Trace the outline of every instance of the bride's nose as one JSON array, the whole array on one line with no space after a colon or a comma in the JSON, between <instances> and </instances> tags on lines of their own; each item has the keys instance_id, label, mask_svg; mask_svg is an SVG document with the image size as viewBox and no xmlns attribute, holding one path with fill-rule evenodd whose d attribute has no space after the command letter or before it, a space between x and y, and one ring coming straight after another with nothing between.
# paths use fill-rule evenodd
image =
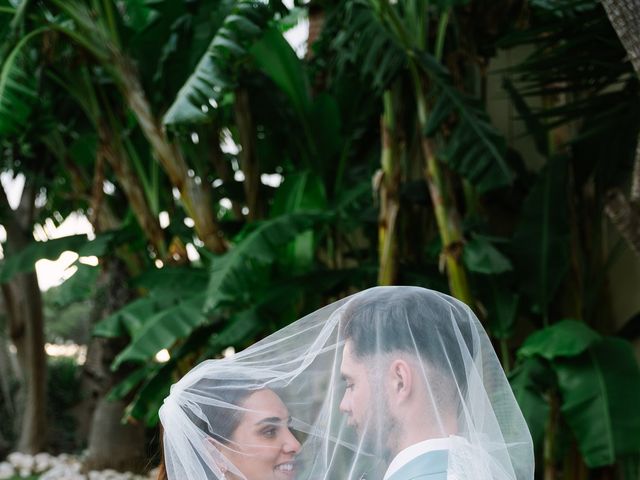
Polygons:
<instances>
[{"instance_id":1,"label":"bride's nose","mask_svg":"<svg viewBox=\"0 0 640 480\"><path fill-rule=\"evenodd\" d=\"M301 446L299 442L292 433L291 430L287 429L286 432L284 441L283 446L283 451L286 453L296 454L300 451Z\"/></svg>"}]
</instances>

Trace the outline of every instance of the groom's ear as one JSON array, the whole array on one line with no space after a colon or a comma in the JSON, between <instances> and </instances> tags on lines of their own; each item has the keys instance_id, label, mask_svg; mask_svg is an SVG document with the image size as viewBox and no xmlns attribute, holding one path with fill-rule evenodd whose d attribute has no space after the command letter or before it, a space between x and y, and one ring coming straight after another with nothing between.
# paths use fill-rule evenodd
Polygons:
<instances>
[{"instance_id":1,"label":"groom's ear","mask_svg":"<svg viewBox=\"0 0 640 480\"><path fill-rule=\"evenodd\" d=\"M411 395L413 384L412 371L409 364L404 359L396 359L391 363L389 372L391 379L390 385L391 389L391 395L399 404L405 400Z\"/></svg>"}]
</instances>

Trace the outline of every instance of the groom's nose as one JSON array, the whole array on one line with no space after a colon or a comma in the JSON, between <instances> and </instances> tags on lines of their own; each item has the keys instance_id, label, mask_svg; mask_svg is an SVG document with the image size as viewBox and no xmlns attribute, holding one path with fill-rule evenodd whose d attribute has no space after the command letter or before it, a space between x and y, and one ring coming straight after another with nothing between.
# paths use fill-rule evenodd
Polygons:
<instances>
[{"instance_id":1,"label":"groom's nose","mask_svg":"<svg viewBox=\"0 0 640 480\"><path fill-rule=\"evenodd\" d=\"M339 405L339 410L344 414L345 414L349 415L350 413L349 403L347 397L347 393L346 391Z\"/></svg>"}]
</instances>

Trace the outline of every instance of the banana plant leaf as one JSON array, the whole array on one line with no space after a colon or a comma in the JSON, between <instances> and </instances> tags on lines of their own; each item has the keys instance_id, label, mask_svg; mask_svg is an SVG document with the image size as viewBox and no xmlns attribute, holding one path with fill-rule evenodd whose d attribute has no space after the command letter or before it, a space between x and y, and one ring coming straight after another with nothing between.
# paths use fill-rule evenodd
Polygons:
<instances>
[{"instance_id":1,"label":"banana plant leaf","mask_svg":"<svg viewBox=\"0 0 640 480\"><path fill-rule=\"evenodd\" d=\"M135 279L135 286L147 290L148 294L131 302L94 325L93 335L103 337L134 336L141 330L148 320L164 311L174 307L184 300L189 298L206 287L208 276L206 270L183 267L172 268L166 267L145 272Z\"/></svg>"},{"instance_id":2,"label":"banana plant leaf","mask_svg":"<svg viewBox=\"0 0 640 480\"><path fill-rule=\"evenodd\" d=\"M521 406L526 419L533 418L540 409L535 396L543 396L551 390L559 392L561 414L573 433L587 465L592 468L613 464L618 457L636 453L640 450L640 418L635 414L640 403L640 369L630 344L626 341L611 337L602 337L581 322L573 320L564 320L533 334L525 342L517 354L521 361L510 381L520 389L516 396L524 400ZM541 365L547 365L545 374L539 371Z\"/></svg>"},{"instance_id":3,"label":"banana plant leaf","mask_svg":"<svg viewBox=\"0 0 640 480\"><path fill-rule=\"evenodd\" d=\"M513 268L510 260L496 248L492 244L487 238L479 235L473 235L471 239L465 244L463 252L463 261L465 266L472 272L484 274L500 274L512 270Z\"/></svg>"},{"instance_id":4,"label":"banana plant leaf","mask_svg":"<svg viewBox=\"0 0 640 480\"><path fill-rule=\"evenodd\" d=\"M564 278L569 266L570 225L566 198L567 172L567 160L563 157L557 157L551 160L528 195L524 203L512 242L515 266L520 278L522 290L528 295L545 319L548 306Z\"/></svg>"},{"instance_id":5,"label":"banana plant leaf","mask_svg":"<svg viewBox=\"0 0 640 480\"><path fill-rule=\"evenodd\" d=\"M207 299L204 306L205 311L210 312L226 301L232 300L238 293L244 290L243 279L247 280L253 274L250 267L251 261L260 264L270 264L277 261L280 253L280 248L293 240L299 235L317 223L327 220L328 214L313 212L299 212L284 215L252 225L239 235L241 239L234 248L225 254L214 258L212 264L211 275L207 289Z\"/></svg>"},{"instance_id":6,"label":"banana plant leaf","mask_svg":"<svg viewBox=\"0 0 640 480\"><path fill-rule=\"evenodd\" d=\"M64 308L74 303L90 299L95 292L96 282L100 271L99 267L88 265L78 262L74 264L77 269L73 275L57 287L52 288L56 290L55 305L59 308Z\"/></svg>"},{"instance_id":7,"label":"banana plant leaf","mask_svg":"<svg viewBox=\"0 0 640 480\"><path fill-rule=\"evenodd\" d=\"M477 283L478 292L483 300L483 304L487 311L487 324L488 330L491 336L497 339L507 339L511 337L517 319L517 315L520 303L520 294L513 292L511 288L511 280L502 275L490 275L488 276L482 276Z\"/></svg>"},{"instance_id":8,"label":"banana plant leaf","mask_svg":"<svg viewBox=\"0 0 640 480\"><path fill-rule=\"evenodd\" d=\"M177 348L172 351L169 361L163 364L154 364L138 389L136 394L126 410L125 415L144 422L149 426L153 427L159 422L158 411L164 399L169 393L171 385L178 379L181 364L186 362L187 368L191 367L193 354L202 349L210 338L215 326L210 325L196 330ZM141 373L133 372L128 379L122 381L129 384L121 387L118 385L113 388L120 389L118 393L124 396L127 389L131 390L136 385L131 385L137 378L142 377ZM145 370L148 366L142 366L140 370Z\"/></svg>"},{"instance_id":9,"label":"banana plant leaf","mask_svg":"<svg viewBox=\"0 0 640 480\"><path fill-rule=\"evenodd\" d=\"M268 28L260 39L251 48L251 54L254 61L274 82L289 98L297 112L305 116L309 113L311 106L311 100L309 83L302 64L289 44L278 30L274 28Z\"/></svg>"},{"instance_id":10,"label":"banana plant leaf","mask_svg":"<svg viewBox=\"0 0 640 480\"><path fill-rule=\"evenodd\" d=\"M6 256L5 260L0 268L0 282L4 283L8 281L15 275L21 273L29 272L35 270L35 264L39 259L56 260L64 251L72 251L76 252L81 256L103 255L107 250L113 239L113 233L107 233L101 235L90 241L86 235L74 235L50 240L43 242L34 241L18 252Z\"/></svg>"},{"instance_id":11,"label":"banana plant leaf","mask_svg":"<svg viewBox=\"0 0 640 480\"><path fill-rule=\"evenodd\" d=\"M562 399L561 412L573 432L586 463L591 468L614 464L619 457L631 454L637 454L640 450L640 417L637 412L640 401L640 369L632 348L628 342L615 338L605 338L593 345L584 353L576 357L557 359L554 363L554 368L557 374L559 389Z\"/></svg>"},{"instance_id":12,"label":"banana plant leaf","mask_svg":"<svg viewBox=\"0 0 640 480\"><path fill-rule=\"evenodd\" d=\"M542 448L545 426L549 413L549 406L545 397L546 392L554 386L554 373L547 361L537 357L532 357L521 363L510 373L509 380L515 396L524 416L530 431L536 451Z\"/></svg>"},{"instance_id":13,"label":"banana plant leaf","mask_svg":"<svg viewBox=\"0 0 640 480\"><path fill-rule=\"evenodd\" d=\"M178 340L186 338L196 329L211 319L202 313L206 297L204 293L198 293L167 309L163 309L149 318L144 319L144 323L134 332L130 344L116 356L111 366L112 370L116 370L123 362L142 362L155 356L158 351L170 348Z\"/></svg>"},{"instance_id":14,"label":"banana plant leaf","mask_svg":"<svg viewBox=\"0 0 640 480\"><path fill-rule=\"evenodd\" d=\"M283 214L304 211L319 211L326 210L327 206L326 192L321 179L318 175L310 171L286 175L284 182L276 192L273 201L270 216L275 217ZM286 263L290 263L294 271L304 270L312 264L315 252L316 240L317 233L310 230L300 234L289 244L285 248Z\"/></svg>"},{"instance_id":15,"label":"banana plant leaf","mask_svg":"<svg viewBox=\"0 0 640 480\"><path fill-rule=\"evenodd\" d=\"M209 120L226 94L232 91L236 84L236 70L249 55L248 49L264 32L273 12L267 5L250 1L239 1L216 33L209 46L193 73L181 89L162 120L165 125L179 126L205 122Z\"/></svg>"},{"instance_id":16,"label":"banana plant leaf","mask_svg":"<svg viewBox=\"0 0 640 480\"><path fill-rule=\"evenodd\" d=\"M518 356L522 358L538 356L542 357L548 360L554 360L561 357L572 357L580 355L592 346L601 341L602 337L584 323L575 320L565 319L541 330L537 331L527 338L518 351Z\"/></svg>"},{"instance_id":17,"label":"banana plant leaf","mask_svg":"<svg viewBox=\"0 0 640 480\"><path fill-rule=\"evenodd\" d=\"M0 138L17 134L25 129L32 111L39 101L37 89L37 77L34 66L30 60L27 50L30 46L29 42L42 33L42 29L38 29L23 37L3 61L0 71Z\"/></svg>"}]
</instances>

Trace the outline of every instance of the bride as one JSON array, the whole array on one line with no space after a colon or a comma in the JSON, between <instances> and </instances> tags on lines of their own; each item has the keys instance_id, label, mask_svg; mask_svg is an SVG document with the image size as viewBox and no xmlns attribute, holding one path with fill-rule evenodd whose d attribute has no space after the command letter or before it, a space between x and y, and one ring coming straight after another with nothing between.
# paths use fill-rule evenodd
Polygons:
<instances>
[{"instance_id":1,"label":"bride","mask_svg":"<svg viewBox=\"0 0 640 480\"><path fill-rule=\"evenodd\" d=\"M419 287L376 287L340 300L306 316L228 359L205 361L173 386L159 413L164 430L164 463L168 480L240 479L407 480L532 480L534 459L531 437L490 341L478 319L466 305L446 295Z\"/></svg>"}]
</instances>

